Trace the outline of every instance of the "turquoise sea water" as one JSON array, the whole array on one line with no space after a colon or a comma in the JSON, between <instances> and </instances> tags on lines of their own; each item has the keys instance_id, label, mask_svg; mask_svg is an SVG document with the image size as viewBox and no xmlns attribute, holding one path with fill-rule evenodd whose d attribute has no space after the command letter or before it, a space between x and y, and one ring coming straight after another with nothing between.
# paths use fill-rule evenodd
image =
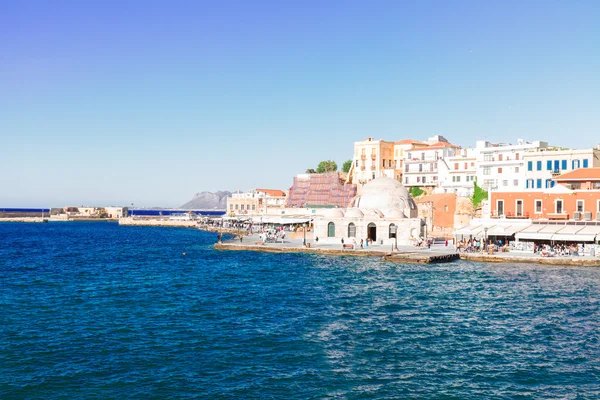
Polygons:
<instances>
[{"instance_id":1,"label":"turquoise sea water","mask_svg":"<svg viewBox=\"0 0 600 400\"><path fill-rule=\"evenodd\" d=\"M376 259L306 255L213 251L214 234L189 229L121 227L113 223L74 223L18 224L0 223L0 399L140 398L272 399L487 398L530 398L551 399L600 398L600 269L527 265L488 265L466 262L427 266L386 264Z\"/></svg>"}]
</instances>

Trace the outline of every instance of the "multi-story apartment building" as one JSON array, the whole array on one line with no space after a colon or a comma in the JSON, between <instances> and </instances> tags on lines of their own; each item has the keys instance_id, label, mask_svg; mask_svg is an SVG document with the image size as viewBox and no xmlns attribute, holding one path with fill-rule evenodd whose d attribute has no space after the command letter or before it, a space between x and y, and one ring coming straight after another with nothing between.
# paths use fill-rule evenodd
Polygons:
<instances>
[{"instance_id":1,"label":"multi-story apartment building","mask_svg":"<svg viewBox=\"0 0 600 400\"><path fill-rule=\"evenodd\" d=\"M265 213L267 212L267 208L273 207L280 208L284 207L286 202L286 193L280 190L266 189L252 189L245 192L238 191L231 194L233 195L227 198L227 213L230 215L255 215Z\"/></svg>"},{"instance_id":2,"label":"multi-story apartment building","mask_svg":"<svg viewBox=\"0 0 600 400\"><path fill-rule=\"evenodd\" d=\"M454 193L463 197L473 195L474 183L477 171L475 149L465 148L457 151L456 155L444 159L443 162L438 163L438 186L435 190L435 193Z\"/></svg>"},{"instance_id":3,"label":"multi-story apartment building","mask_svg":"<svg viewBox=\"0 0 600 400\"><path fill-rule=\"evenodd\" d=\"M549 220L600 221L600 168L582 168L552 177L556 185L547 189L537 190L529 190L514 192L490 192L491 211L492 217L519 218L530 218L534 220Z\"/></svg>"},{"instance_id":4,"label":"multi-story apartment building","mask_svg":"<svg viewBox=\"0 0 600 400\"><path fill-rule=\"evenodd\" d=\"M405 161L407 157L407 153L412 150L421 148L425 148L429 146L429 144L411 139L405 139L394 143L394 155L396 180L402 182L402 173Z\"/></svg>"},{"instance_id":5,"label":"multi-story apartment building","mask_svg":"<svg viewBox=\"0 0 600 400\"><path fill-rule=\"evenodd\" d=\"M581 149L575 150L565 149L543 148L537 151L527 152L524 155L523 160L525 164L525 190L537 190L551 188L555 182L552 178L564 173L582 168L600 167L600 148Z\"/></svg>"},{"instance_id":6,"label":"multi-story apartment building","mask_svg":"<svg viewBox=\"0 0 600 400\"><path fill-rule=\"evenodd\" d=\"M486 190L507 191L512 191L523 190L525 187L525 176L524 172L525 164L523 160L525 153L542 149L548 149L548 143L540 141L529 142L519 139L516 145L500 143L491 143L487 141L477 141L475 149L478 185Z\"/></svg>"},{"instance_id":7,"label":"multi-story apartment building","mask_svg":"<svg viewBox=\"0 0 600 400\"><path fill-rule=\"evenodd\" d=\"M354 184L360 187L370 181L378 177L387 176L395 179L395 175L394 142L379 140L372 138L368 138L363 141L354 143L354 150L353 163L348 175L347 182Z\"/></svg>"},{"instance_id":8,"label":"multi-story apartment building","mask_svg":"<svg viewBox=\"0 0 600 400\"><path fill-rule=\"evenodd\" d=\"M415 147L405 152L406 156L403 162L403 166L402 183L406 186L438 186L439 161L455 156L460 147L450 143L446 139L441 136L435 136L427 140L430 144L426 147ZM436 142L430 143L436 140Z\"/></svg>"}]
</instances>

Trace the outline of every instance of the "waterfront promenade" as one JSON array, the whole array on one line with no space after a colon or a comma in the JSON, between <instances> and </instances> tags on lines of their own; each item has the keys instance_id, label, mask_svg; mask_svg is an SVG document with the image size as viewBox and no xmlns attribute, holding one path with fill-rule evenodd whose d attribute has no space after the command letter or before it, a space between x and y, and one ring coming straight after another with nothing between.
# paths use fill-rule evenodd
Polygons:
<instances>
[{"instance_id":1,"label":"waterfront promenade","mask_svg":"<svg viewBox=\"0 0 600 400\"><path fill-rule=\"evenodd\" d=\"M295 252L330 255L369 257L379 257L387 261L425 264L438 262L437 260L451 261L445 259L450 256L456 255L455 259L459 259L477 262L500 263L534 263L548 265L588 266L600 267L600 259L593 257L576 256L558 257L541 257L532 253L511 252L490 254L481 252L475 253L457 253L453 246L446 246L442 244L435 244L430 247L398 246L398 251L394 252L391 245L372 244L367 247L352 249L343 247L341 243L331 243L323 240L316 242L312 239L307 241L310 247L303 246L303 238L286 238L282 241L263 244L257 233L242 237L242 241L237 237L215 244L215 249L220 250L272 252L280 253Z\"/></svg>"}]
</instances>

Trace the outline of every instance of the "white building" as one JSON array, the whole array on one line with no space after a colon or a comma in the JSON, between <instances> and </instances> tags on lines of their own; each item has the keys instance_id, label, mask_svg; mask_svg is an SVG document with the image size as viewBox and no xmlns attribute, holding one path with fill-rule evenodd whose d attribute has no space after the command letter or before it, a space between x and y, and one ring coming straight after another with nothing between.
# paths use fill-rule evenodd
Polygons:
<instances>
[{"instance_id":1,"label":"white building","mask_svg":"<svg viewBox=\"0 0 600 400\"><path fill-rule=\"evenodd\" d=\"M525 173L525 190L541 190L553 187L555 182L551 179L561 174L581 168L587 168L600 167L600 145L596 148L574 150L566 149L562 150L551 148L544 148L531 152L524 153Z\"/></svg>"},{"instance_id":2,"label":"white building","mask_svg":"<svg viewBox=\"0 0 600 400\"><path fill-rule=\"evenodd\" d=\"M281 208L285 207L286 195L284 191L269 189L252 189L245 192L239 191L232 193L232 196L227 198L227 212L229 216L242 215L254 215L266 213L268 208Z\"/></svg>"},{"instance_id":3,"label":"white building","mask_svg":"<svg viewBox=\"0 0 600 400\"><path fill-rule=\"evenodd\" d=\"M360 242L360 240L370 239L376 244L391 244L406 245L413 244L423 236L421 220L418 216L417 206L410 196L406 188L394 178L382 177L373 180L362 187L347 209L331 209L323 211L323 215L315 218L314 223L315 228L314 235L319 238L319 242L332 243L341 243L341 238L346 243Z\"/></svg>"},{"instance_id":4,"label":"white building","mask_svg":"<svg viewBox=\"0 0 600 400\"><path fill-rule=\"evenodd\" d=\"M476 155L477 177L478 185L486 190L509 191L525 190L525 164L524 157L527 152L536 151L548 148L548 143L540 141L529 142L519 139L516 145L500 143L491 143L485 140L476 142L475 155Z\"/></svg>"},{"instance_id":5,"label":"white building","mask_svg":"<svg viewBox=\"0 0 600 400\"><path fill-rule=\"evenodd\" d=\"M474 189L474 183L477 172L475 149L466 148L464 149L458 149L457 154L446 158L438 164L438 186L433 193L454 193L461 197L472 196Z\"/></svg>"},{"instance_id":6,"label":"white building","mask_svg":"<svg viewBox=\"0 0 600 400\"><path fill-rule=\"evenodd\" d=\"M450 143L444 138L440 136L435 136L427 141L440 140L425 147L416 147L405 152L406 157L403 163L403 181L404 186L438 186L439 162L449 157L455 156L460 147Z\"/></svg>"},{"instance_id":7,"label":"white building","mask_svg":"<svg viewBox=\"0 0 600 400\"><path fill-rule=\"evenodd\" d=\"M407 158L407 153L414 150L414 149L425 148L429 146L429 144L424 142L417 141L412 139L403 139L405 140L398 141L394 143L394 157L396 172L395 179L402 182L402 174L405 161Z\"/></svg>"}]
</instances>

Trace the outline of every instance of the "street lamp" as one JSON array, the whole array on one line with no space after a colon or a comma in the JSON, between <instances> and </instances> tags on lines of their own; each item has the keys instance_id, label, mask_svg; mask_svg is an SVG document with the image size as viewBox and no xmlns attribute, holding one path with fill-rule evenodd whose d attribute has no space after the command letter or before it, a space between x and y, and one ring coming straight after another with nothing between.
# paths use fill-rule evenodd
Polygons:
<instances>
[{"instance_id":1,"label":"street lamp","mask_svg":"<svg viewBox=\"0 0 600 400\"><path fill-rule=\"evenodd\" d=\"M484 230L484 251L487 250L487 237L488 227L485 227Z\"/></svg>"},{"instance_id":2,"label":"street lamp","mask_svg":"<svg viewBox=\"0 0 600 400\"><path fill-rule=\"evenodd\" d=\"M306 223L304 223L303 226L303 246L307 245L306 244Z\"/></svg>"}]
</instances>

